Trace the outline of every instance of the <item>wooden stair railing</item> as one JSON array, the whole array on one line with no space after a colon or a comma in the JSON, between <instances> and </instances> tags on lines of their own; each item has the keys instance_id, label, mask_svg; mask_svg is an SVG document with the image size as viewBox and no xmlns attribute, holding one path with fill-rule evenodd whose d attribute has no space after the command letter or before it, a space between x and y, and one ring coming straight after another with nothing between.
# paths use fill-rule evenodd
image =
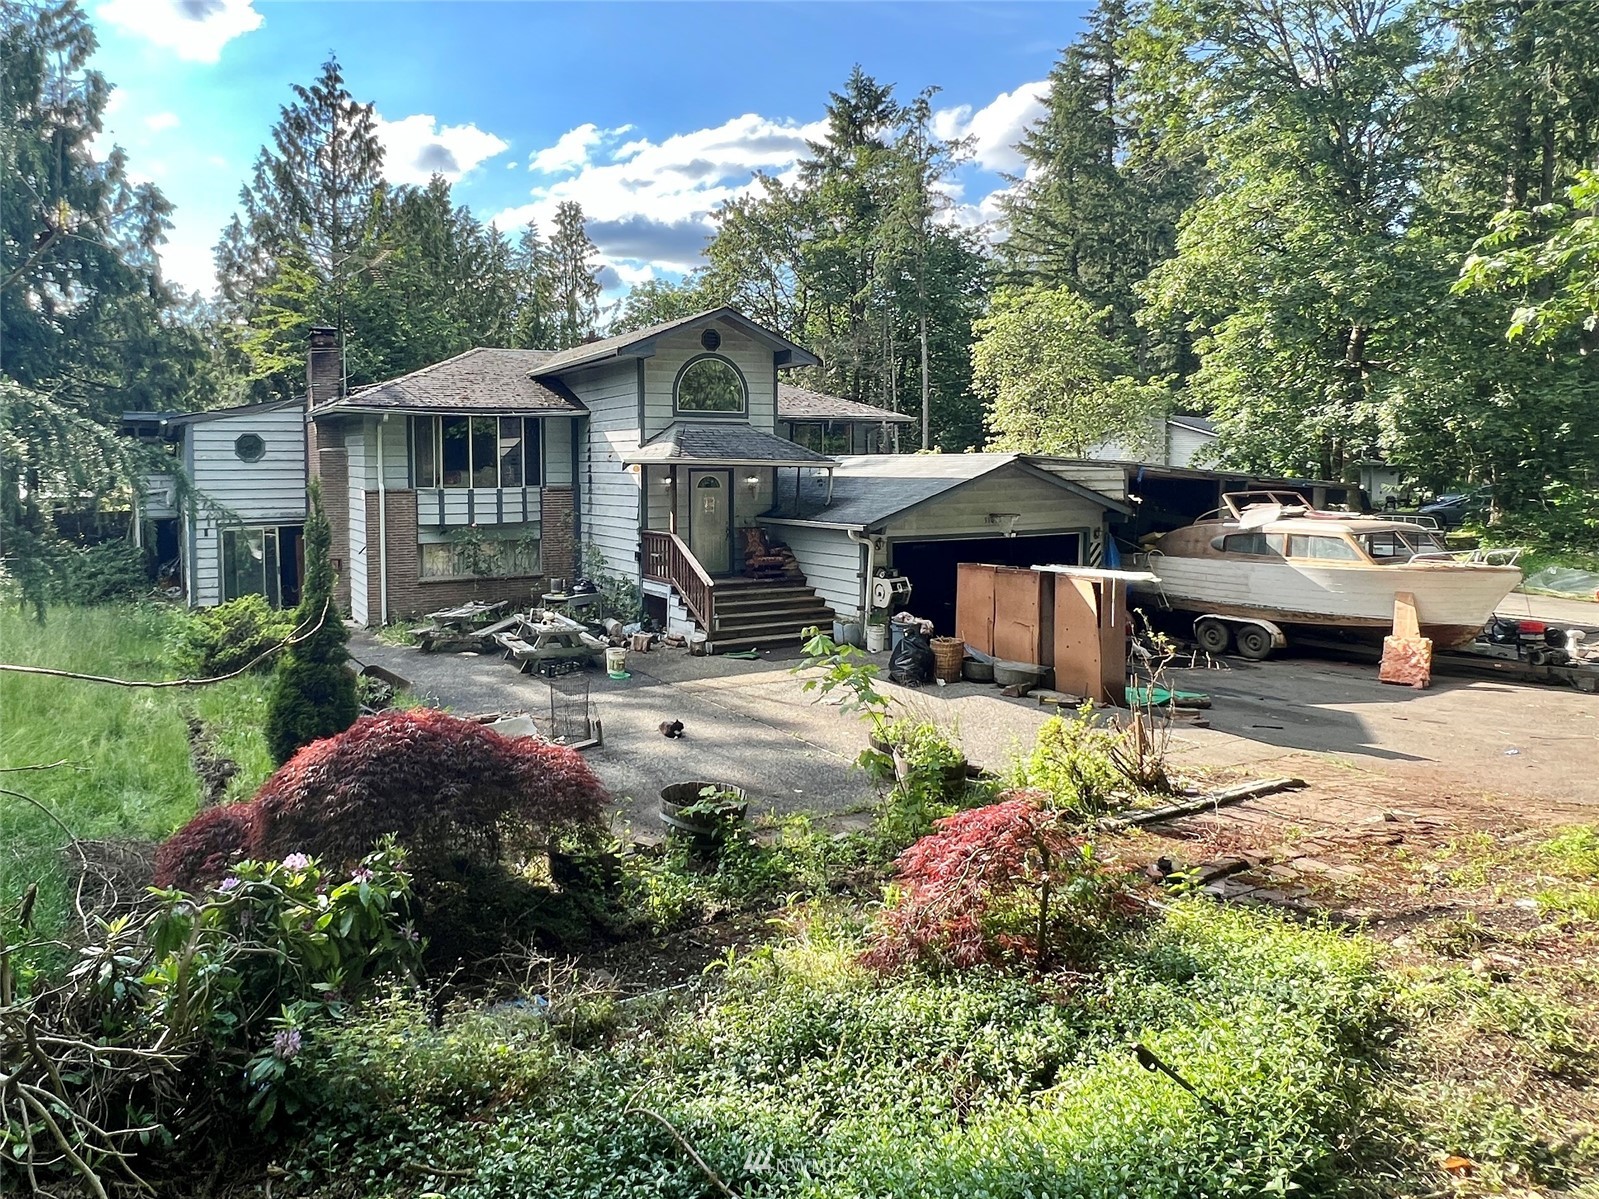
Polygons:
<instances>
[{"instance_id":1,"label":"wooden stair railing","mask_svg":"<svg viewBox=\"0 0 1599 1199\"><path fill-rule=\"evenodd\" d=\"M667 583L678 593L686 607L708 634L714 634L715 600L715 582L677 534L657 530L641 531L642 573L646 579Z\"/></svg>"}]
</instances>

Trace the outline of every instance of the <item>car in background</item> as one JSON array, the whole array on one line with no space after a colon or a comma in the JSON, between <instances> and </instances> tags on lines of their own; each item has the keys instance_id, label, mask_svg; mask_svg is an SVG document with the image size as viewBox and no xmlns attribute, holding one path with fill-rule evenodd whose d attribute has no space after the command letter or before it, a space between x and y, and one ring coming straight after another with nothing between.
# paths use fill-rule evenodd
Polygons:
<instances>
[{"instance_id":1,"label":"car in background","mask_svg":"<svg viewBox=\"0 0 1599 1199\"><path fill-rule=\"evenodd\" d=\"M1445 530L1458 528L1467 521L1486 514L1490 503L1490 489L1485 486L1467 491L1445 494L1426 504L1421 505L1417 511L1419 515L1434 517Z\"/></svg>"}]
</instances>

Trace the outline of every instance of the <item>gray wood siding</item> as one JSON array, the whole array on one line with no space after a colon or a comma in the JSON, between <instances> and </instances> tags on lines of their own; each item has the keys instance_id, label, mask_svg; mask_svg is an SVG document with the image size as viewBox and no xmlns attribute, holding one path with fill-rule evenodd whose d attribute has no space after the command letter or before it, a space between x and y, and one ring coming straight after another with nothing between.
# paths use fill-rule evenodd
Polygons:
<instances>
[{"instance_id":1,"label":"gray wood siding","mask_svg":"<svg viewBox=\"0 0 1599 1199\"><path fill-rule=\"evenodd\" d=\"M608 572L633 579L639 575L638 544L640 492L640 475L632 473L621 460L621 454L638 447L638 364L634 359L570 375L564 380L590 409L580 460L584 543L599 553Z\"/></svg>"},{"instance_id":2,"label":"gray wood siding","mask_svg":"<svg viewBox=\"0 0 1599 1199\"><path fill-rule=\"evenodd\" d=\"M1042 460L1036 464L1041 469L1081 485L1117 501L1126 501L1126 471L1122 465L1111 463L1102 464L1088 461L1054 462Z\"/></svg>"},{"instance_id":3,"label":"gray wood siding","mask_svg":"<svg viewBox=\"0 0 1599 1199\"><path fill-rule=\"evenodd\" d=\"M673 388L678 372L687 361L705 353L700 343L700 330L684 330L660 339L653 356L645 360L645 392L644 441L657 434L678 418L673 415ZM743 374L749 390L747 422L753 427L769 433L775 432L776 421L773 353L767 348L728 324L717 323L716 327L722 338L717 354L731 361ZM729 417L707 417L703 419L733 419ZM685 419L701 419L689 414Z\"/></svg>"},{"instance_id":4,"label":"gray wood siding","mask_svg":"<svg viewBox=\"0 0 1599 1199\"><path fill-rule=\"evenodd\" d=\"M861 577L863 572L865 547L852 541L843 530L819 529L796 526L772 526L768 534L772 540L785 542L792 549L808 583L833 610L835 615L858 614L862 603Z\"/></svg>"},{"instance_id":5,"label":"gray wood siding","mask_svg":"<svg viewBox=\"0 0 1599 1199\"><path fill-rule=\"evenodd\" d=\"M539 423L543 461L543 483L547 486L570 486L573 481L573 457L572 452L574 429L578 422L566 417L543 418Z\"/></svg>"},{"instance_id":6,"label":"gray wood siding","mask_svg":"<svg viewBox=\"0 0 1599 1199\"><path fill-rule=\"evenodd\" d=\"M1166 458L1167 464L1176 467L1213 467L1218 439L1214 436L1175 425L1168 425L1168 450Z\"/></svg>"},{"instance_id":7,"label":"gray wood siding","mask_svg":"<svg viewBox=\"0 0 1599 1199\"><path fill-rule=\"evenodd\" d=\"M1004 467L944 495L888 523L886 531L890 537L903 540L922 538L1004 534L1007 524L990 524L986 518L992 513L1019 513L1012 529L1018 534L1063 532L1104 525L1103 508L1013 467Z\"/></svg>"},{"instance_id":8,"label":"gray wood siding","mask_svg":"<svg viewBox=\"0 0 1599 1199\"><path fill-rule=\"evenodd\" d=\"M268 412L248 413L197 422L187 427L186 435L192 442L193 457L192 482L209 500L227 509L237 522L248 525L303 523L306 502L305 433L303 409L295 407ZM250 464L239 460L234 449L237 438L249 432L261 437L265 445L264 457Z\"/></svg>"}]
</instances>

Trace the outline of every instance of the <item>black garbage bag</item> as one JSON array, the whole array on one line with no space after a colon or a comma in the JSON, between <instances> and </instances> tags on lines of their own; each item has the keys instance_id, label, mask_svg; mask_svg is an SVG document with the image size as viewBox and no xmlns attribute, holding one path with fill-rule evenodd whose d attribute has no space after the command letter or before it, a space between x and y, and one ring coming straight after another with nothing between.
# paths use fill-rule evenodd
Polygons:
<instances>
[{"instance_id":1,"label":"black garbage bag","mask_svg":"<svg viewBox=\"0 0 1599 1199\"><path fill-rule=\"evenodd\" d=\"M906 686L916 687L925 685L932 680L934 668L934 656L927 635L919 629L907 628L898 643L891 652L889 666L890 679L894 682Z\"/></svg>"}]
</instances>

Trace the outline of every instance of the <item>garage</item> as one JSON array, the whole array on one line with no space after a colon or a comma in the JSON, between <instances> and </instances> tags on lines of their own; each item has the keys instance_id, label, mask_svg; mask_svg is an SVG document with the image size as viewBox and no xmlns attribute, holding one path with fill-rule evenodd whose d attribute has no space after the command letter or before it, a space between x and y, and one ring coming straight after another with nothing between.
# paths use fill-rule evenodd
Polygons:
<instances>
[{"instance_id":1,"label":"garage","mask_svg":"<svg viewBox=\"0 0 1599 1199\"><path fill-rule=\"evenodd\" d=\"M872 614L868 583L873 576L887 572L906 576L913 585L907 609L934 622L940 633L954 633L957 569L963 561L1017 566L1098 564L1104 547L1109 516L1130 516L1131 507L1022 455L993 453L860 456L842 459L831 479L803 475L779 481L774 508L759 519L774 540L787 543L809 584L842 621L853 621Z\"/></svg>"},{"instance_id":2,"label":"garage","mask_svg":"<svg viewBox=\"0 0 1599 1199\"><path fill-rule=\"evenodd\" d=\"M917 615L932 621L939 634L953 635L956 625L957 567L962 563L983 563L1008 566L1081 565L1083 533L1070 533L1004 537L951 538L891 542L890 560L895 572L909 579L912 585L910 609Z\"/></svg>"}]
</instances>

